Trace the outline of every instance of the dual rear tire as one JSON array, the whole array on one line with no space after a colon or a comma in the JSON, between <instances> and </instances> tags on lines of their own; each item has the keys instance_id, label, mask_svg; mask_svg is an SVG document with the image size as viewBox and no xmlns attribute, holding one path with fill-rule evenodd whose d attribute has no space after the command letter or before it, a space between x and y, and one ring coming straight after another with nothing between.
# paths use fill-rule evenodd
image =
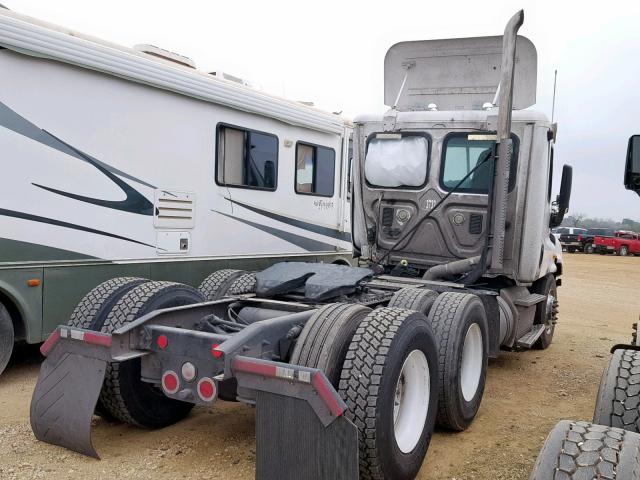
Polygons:
<instances>
[{"instance_id":1,"label":"dual rear tire","mask_svg":"<svg viewBox=\"0 0 640 480\"><path fill-rule=\"evenodd\" d=\"M435 339L426 317L422 313L396 308L382 308L372 311L367 307L351 304L331 304L320 308L307 323L296 343L291 361L295 364L322 369L348 406L345 415L358 427L359 439L360 479L392 478L397 479L412 479L417 475L429 445L436 418L437 386L437 361Z\"/></svg>"},{"instance_id":2,"label":"dual rear tire","mask_svg":"<svg viewBox=\"0 0 640 480\"><path fill-rule=\"evenodd\" d=\"M152 282L141 278L123 277L109 280L97 286L84 297L71 315L68 325L80 328L110 333L154 310L202 302L206 299L195 289L186 285L168 282ZM155 385L141 381L141 360L137 358L123 362L111 362L107 364L104 383L96 407L96 413L104 417L116 419L137 426L149 428L159 428L175 423L186 416L194 405L166 397Z\"/></svg>"},{"instance_id":3,"label":"dual rear tire","mask_svg":"<svg viewBox=\"0 0 640 480\"><path fill-rule=\"evenodd\" d=\"M431 290L420 288L403 288L396 293L388 305L418 311L426 315L435 335L439 367L439 397L437 422L439 426L457 431L465 430L477 415L483 395L488 361L488 325L484 307L479 297L471 294L451 292L446 292L439 295Z\"/></svg>"}]
</instances>

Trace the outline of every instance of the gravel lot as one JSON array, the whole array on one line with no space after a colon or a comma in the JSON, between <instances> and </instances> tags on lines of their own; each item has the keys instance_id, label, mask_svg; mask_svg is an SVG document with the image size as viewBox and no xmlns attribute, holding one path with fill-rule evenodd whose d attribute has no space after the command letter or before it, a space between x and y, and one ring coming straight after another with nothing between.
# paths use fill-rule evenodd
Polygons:
<instances>
[{"instance_id":1,"label":"gravel lot","mask_svg":"<svg viewBox=\"0 0 640 480\"><path fill-rule=\"evenodd\" d=\"M640 304L637 286L640 282L640 258L574 254L565 254L564 285L559 289L560 305L560 320L553 345L547 350L505 354L490 364L487 387L480 413L470 429L462 433L436 432L418 479L526 479L547 433L557 421L564 418L590 420L600 375L609 357L608 349L615 343L629 341L632 323L637 320ZM0 478L8 480L37 478L132 479L153 477L159 479L253 478L255 454L253 410L243 405L221 402L211 409L199 408L180 424L158 431L145 431L95 418L94 443L103 459L98 461L49 445L37 442L32 435L28 418L30 398L38 373L40 360L37 348L25 347L18 351L7 370L0 378Z\"/></svg>"}]
</instances>

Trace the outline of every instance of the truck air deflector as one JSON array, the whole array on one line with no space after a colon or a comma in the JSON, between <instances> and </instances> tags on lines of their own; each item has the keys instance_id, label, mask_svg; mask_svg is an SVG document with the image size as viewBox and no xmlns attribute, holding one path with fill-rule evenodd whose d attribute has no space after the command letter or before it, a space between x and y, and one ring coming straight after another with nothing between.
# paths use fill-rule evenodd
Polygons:
<instances>
[{"instance_id":1,"label":"truck air deflector","mask_svg":"<svg viewBox=\"0 0 640 480\"><path fill-rule=\"evenodd\" d=\"M384 85L385 105L393 106L407 71L406 65L411 64L403 91L397 104L397 111L427 111L429 103L434 103L439 110L481 110L484 103L493 103L500 82L503 40L502 36L401 42L391 47L387 52L385 59ZM518 36L514 89L513 108L518 110L526 108L536 103L537 55L535 47L527 37Z\"/></svg>"}]
</instances>

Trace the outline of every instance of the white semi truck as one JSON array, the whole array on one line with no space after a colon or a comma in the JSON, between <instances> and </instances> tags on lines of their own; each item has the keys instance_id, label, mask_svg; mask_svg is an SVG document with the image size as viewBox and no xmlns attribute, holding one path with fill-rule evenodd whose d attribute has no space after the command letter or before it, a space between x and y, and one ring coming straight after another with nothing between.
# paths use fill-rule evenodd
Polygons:
<instances>
[{"instance_id":1,"label":"white semi truck","mask_svg":"<svg viewBox=\"0 0 640 480\"><path fill-rule=\"evenodd\" d=\"M255 273L224 269L213 273L198 290L181 284L121 278L117 288L98 287L80 303L68 324L59 326L41 348L46 357L31 403L31 424L38 439L97 457L91 443L91 418L95 413L144 427L161 427L180 420L196 405L208 405L220 399L247 403L256 407L256 477L260 479L413 479L422 465L436 422L444 428L464 431L476 416L483 396L488 361L503 350L544 349L551 343L556 325L562 260L560 246L549 229L559 225L570 201L571 167L565 166L559 195L552 199L553 151L556 129L543 114L529 109L535 102L537 52L530 40L516 35L525 17L521 10L508 22L504 36L400 43L390 49L385 60L385 100L390 109L382 115L364 115L355 119L352 202L353 245L360 267L302 262L282 262Z\"/></svg>"}]
</instances>

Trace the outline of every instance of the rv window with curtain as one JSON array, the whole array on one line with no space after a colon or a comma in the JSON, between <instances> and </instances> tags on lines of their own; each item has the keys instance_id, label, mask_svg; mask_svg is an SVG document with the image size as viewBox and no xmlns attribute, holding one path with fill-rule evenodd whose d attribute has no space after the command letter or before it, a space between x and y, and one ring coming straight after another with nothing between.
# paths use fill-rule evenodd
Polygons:
<instances>
[{"instance_id":1,"label":"rv window with curtain","mask_svg":"<svg viewBox=\"0 0 640 480\"><path fill-rule=\"evenodd\" d=\"M455 133L447 136L444 141L440 176L441 186L446 190L451 190L475 167L485 159L492 155L495 142L495 135L476 133ZM491 160L489 159L476 170L458 187L456 191L487 194L492 180ZM513 150L511 158L509 183L508 190L512 191L515 186L518 152L518 138L512 134Z\"/></svg>"},{"instance_id":2,"label":"rv window with curtain","mask_svg":"<svg viewBox=\"0 0 640 480\"><path fill-rule=\"evenodd\" d=\"M296 168L295 179L296 177L295 189L296 193L330 197L334 195L335 172L335 151L329 148L320 146L302 143L296 143Z\"/></svg>"},{"instance_id":3,"label":"rv window with curtain","mask_svg":"<svg viewBox=\"0 0 640 480\"><path fill-rule=\"evenodd\" d=\"M269 190L275 190L277 185L278 140L275 135L228 126L218 126L218 143L216 177L217 183L221 185Z\"/></svg>"}]
</instances>

